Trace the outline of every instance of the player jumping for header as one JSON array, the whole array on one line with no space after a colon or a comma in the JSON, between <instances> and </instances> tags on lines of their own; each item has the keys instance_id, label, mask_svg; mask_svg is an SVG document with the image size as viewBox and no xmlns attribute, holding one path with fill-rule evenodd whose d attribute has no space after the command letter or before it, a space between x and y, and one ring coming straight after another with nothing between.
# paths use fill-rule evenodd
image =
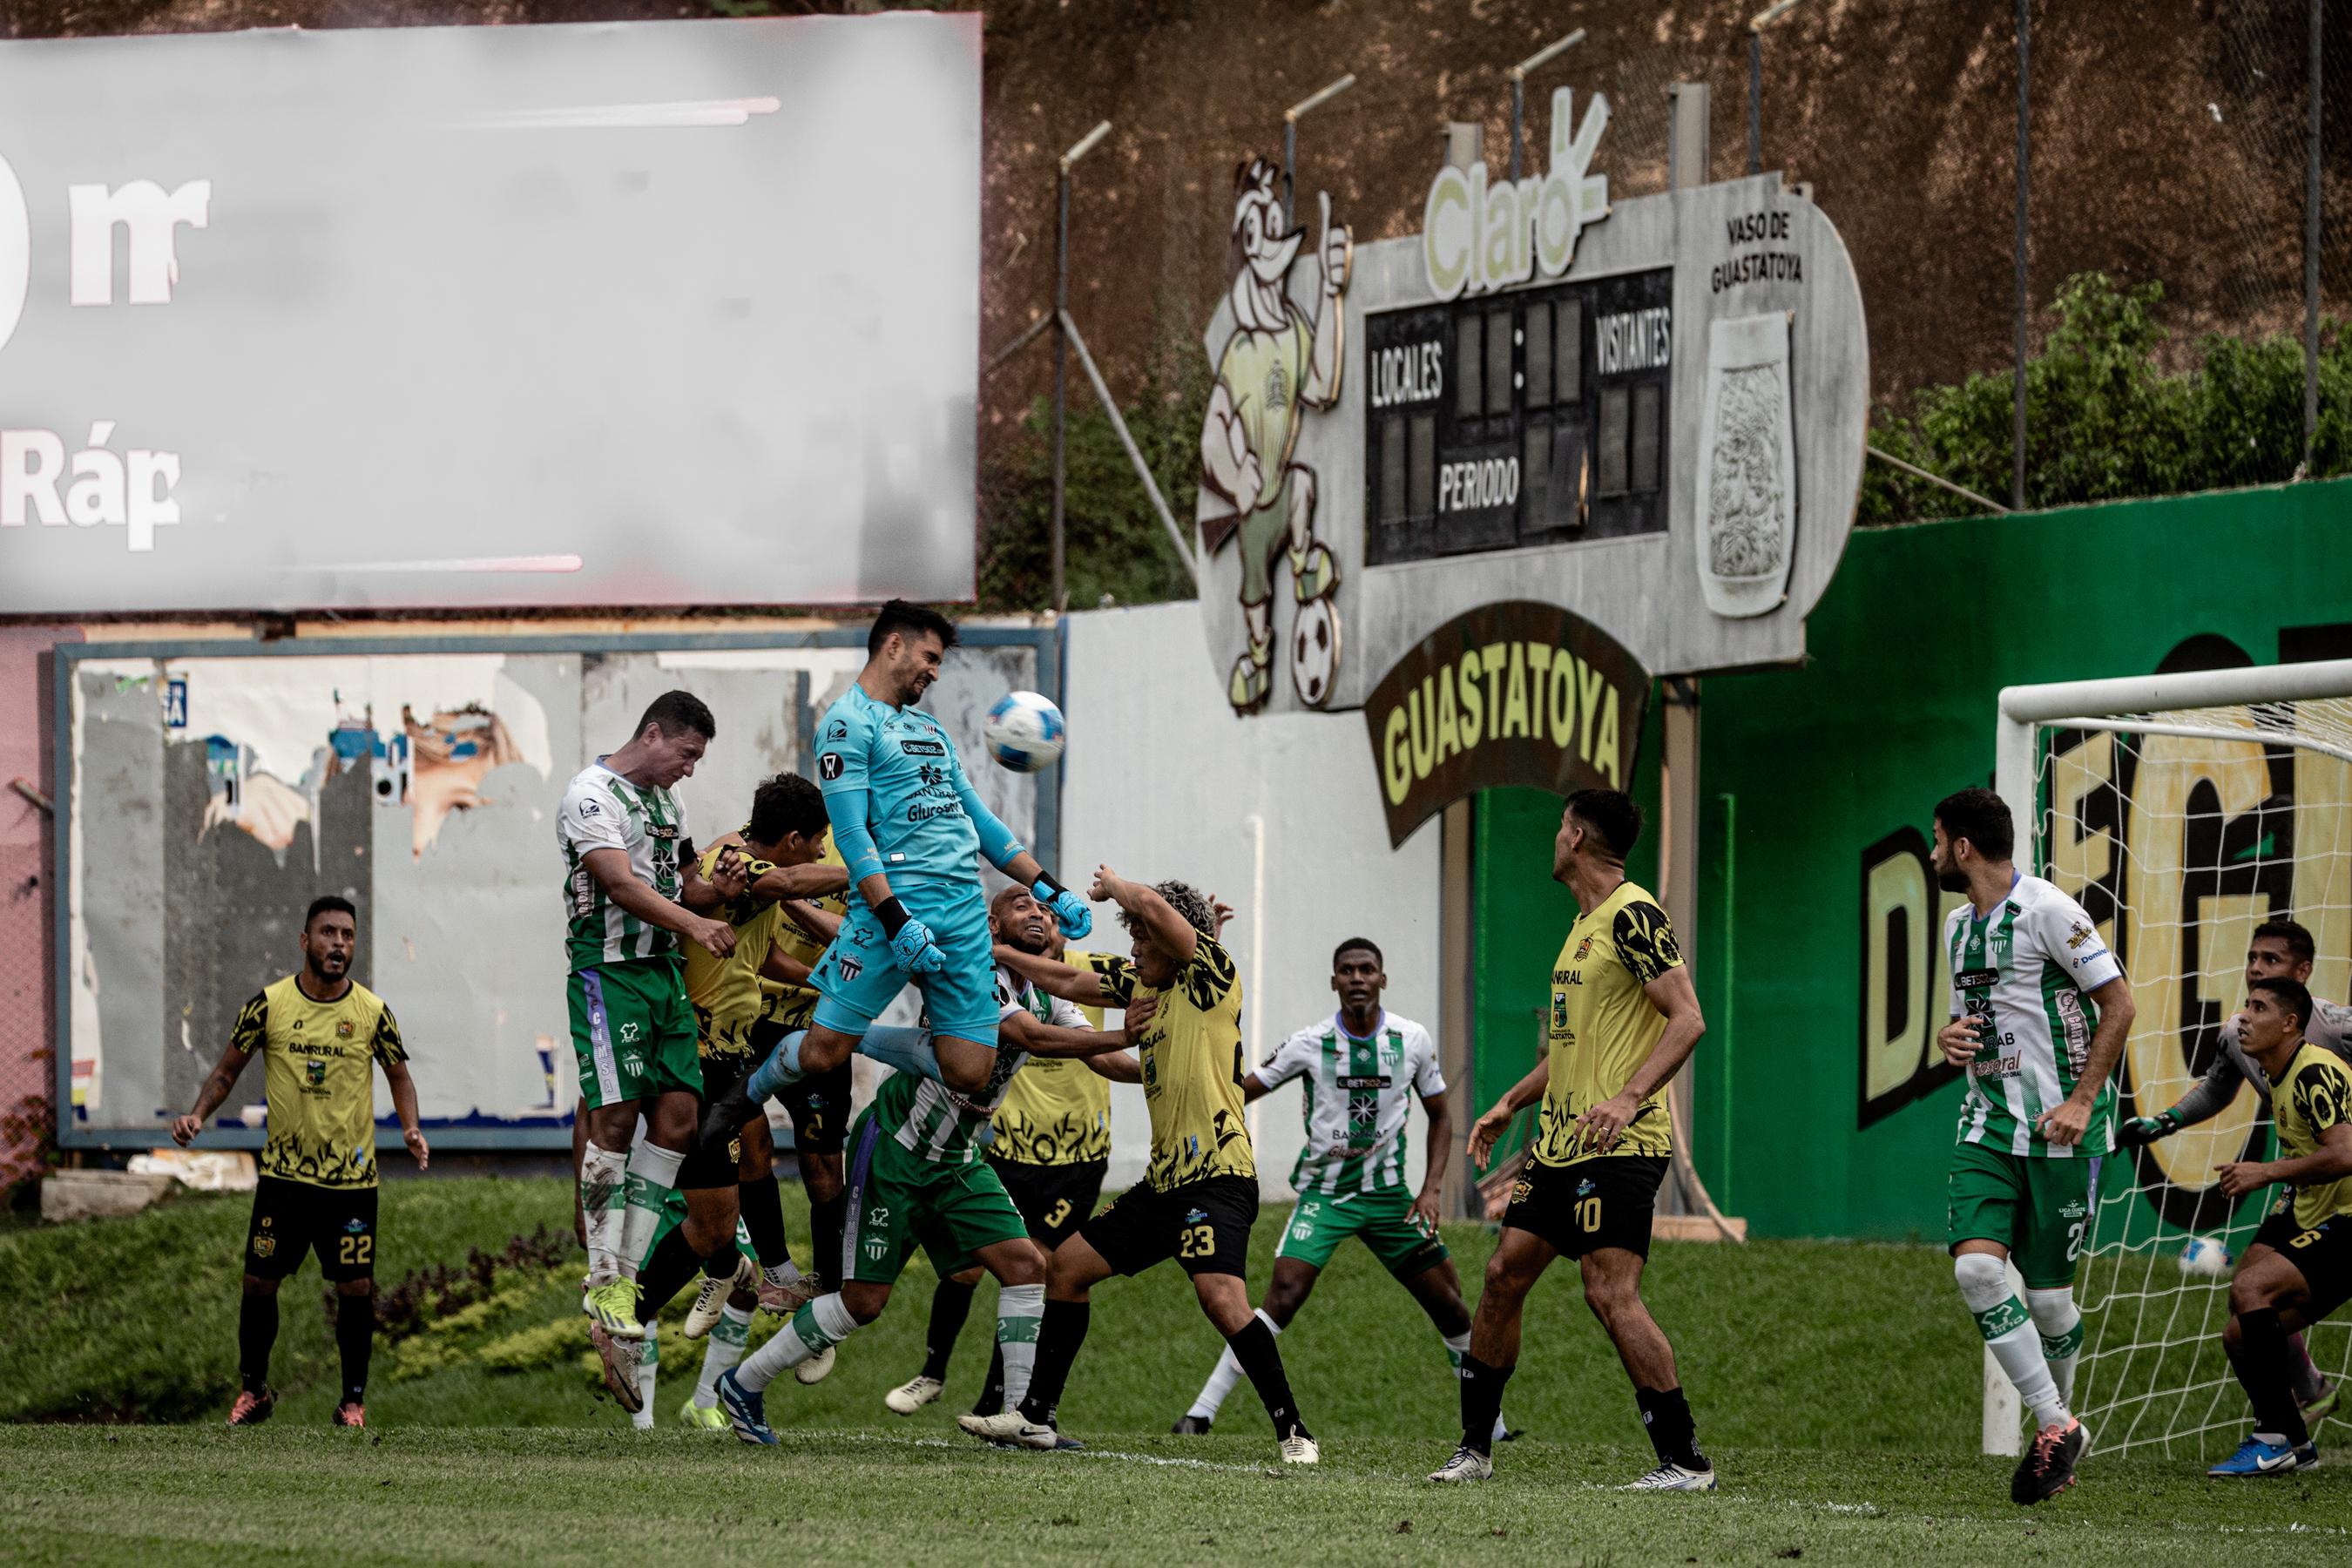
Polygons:
<instances>
[{"instance_id":1,"label":"player jumping for header","mask_svg":"<svg viewBox=\"0 0 2352 1568\"><path fill-rule=\"evenodd\" d=\"M882 1012L911 981L923 992L929 1043L911 1067L961 1094L976 1095L989 1084L995 1058L998 1020L987 910L974 858L979 852L1052 911L1069 933L1081 938L1092 926L1088 906L1049 875L977 796L944 726L914 707L939 677L944 654L958 641L954 626L933 609L894 599L883 607L868 634L869 659L852 689L830 707L817 727L818 772L833 833L856 895L841 929L810 978L820 998L808 1031L785 1038L743 1086L755 1103L847 1060ZM714 1104L712 1115L739 1115L732 1095Z\"/></svg>"},{"instance_id":2,"label":"player jumping for header","mask_svg":"<svg viewBox=\"0 0 2352 1568\"><path fill-rule=\"evenodd\" d=\"M2015 869L2011 812L1997 794L1977 786L1950 795L1936 807L1931 862L1942 890L1967 894L1942 931L1951 975L1951 1021L1937 1037L1946 1061L1969 1073L1948 1183L1948 1242L1959 1290L1990 1350L2032 1413L2038 1431L2012 1479L2012 1500L2031 1506L2070 1486L2089 1435L2068 1407L2083 1326L2071 1289L2089 1216L2092 1162L2115 1150L2112 1079L2136 1014L2128 979L2080 905L2051 883ZM2022 1304L2009 1286L2006 1265L2013 1259L2027 1289Z\"/></svg>"}]
</instances>

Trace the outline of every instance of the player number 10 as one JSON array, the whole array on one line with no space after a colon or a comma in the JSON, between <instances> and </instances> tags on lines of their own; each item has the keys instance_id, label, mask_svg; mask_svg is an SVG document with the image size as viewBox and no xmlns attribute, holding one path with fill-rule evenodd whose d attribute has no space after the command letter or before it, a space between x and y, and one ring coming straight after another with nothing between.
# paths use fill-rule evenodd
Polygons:
<instances>
[{"instance_id":1,"label":"player number 10","mask_svg":"<svg viewBox=\"0 0 2352 1568\"><path fill-rule=\"evenodd\" d=\"M1601 1221L1601 1199L1598 1196L1591 1196L1581 1200L1576 1204L1574 1211L1580 1228L1589 1234L1597 1231Z\"/></svg>"}]
</instances>

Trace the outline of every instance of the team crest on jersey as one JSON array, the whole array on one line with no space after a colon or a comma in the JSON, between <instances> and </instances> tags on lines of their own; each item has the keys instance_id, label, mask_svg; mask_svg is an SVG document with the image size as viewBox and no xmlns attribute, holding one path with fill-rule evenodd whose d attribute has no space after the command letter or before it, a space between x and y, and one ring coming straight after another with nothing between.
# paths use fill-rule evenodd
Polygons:
<instances>
[{"instance_id":1,"label":"team crest on jersey","mask_svg":"<svg viewBox=\"0 0 2352 1568\"><path fill-rule=\"evenodd\" d=\"M2084 923L2078 921L2072 924L2067 940L2067 945L2070 950L2078 949L2095 934L2091 927Z\"/></svg>"},{"instance_id":2,"label":"team crest on jersey","mask_svg":"<svg viewBox=\"0 0 2352 1568\"><path fill-rule=\"evenodd\" d=\"M1567 1026L1567 997L1564 990L1556 990L1552 994L1552 1028L1564 1030Z\"/></svg>"},{"instance_id":3,"label":"team crest on jersey","mask_svg":"<svg viewBox=\"0 0 2352 1568\"><path fill-rule=\"evenodd\" d=\"M827 782L836 781L841 778L844 766L842 759L838 753L827 752L819 758L819 770L821 779Z\"/></svg>"},{"instance_id":4,"label":"team crest on jersey","mask_svg":"<svg viewBox=\"0 0 2352 1568\"><path fill-rule=\"evenodd\" d=\"M1581 962L1589 957L1594 939L1593 935L1588 934L1580 942L1574 954L1574 961Z\"/></svg>"},{"instance_id":5,"label":"team crest on jersey","mask_svg":"<svg viewBox=\"0 0 2352 1568\"><path fill-rule=\"evenodd\" d=\"M354 1033L354 1025L350 1019L338 1020L336 1030L337 1038L351 1039Z\"/></svg>"},{"instance_id":6,"label":"team crest on jersey","mask_svg":"<svg viewBox=\"0 0 2352 1568\"><path fill-rule=\"evenodd\" d=\"M844 982L855 982L862 973L863 965L857 959L845 955L835 958L835 965Z\"/></svg>"},{"instance_id":7,"label":"team crest on jersey","mask_svg":"<svg viewBox=\"0 0 2352 1568\"><path fill-rule=\"evenodd\" d=\"M276 1248L276 1239L274 1236L261 1235L254 1237L252 1244L252 1254L258 1258L266 1258L273 1256Z\"/></svg>"},{"instance_id":8,"label":"team crest on jersey","mask_svg":"<svg viewBox=\"0 0 2352 1568\"><path fill-rule=\"evenodd\" d=\"M306 1063L306 1073L309 1083L314 1088L324 1084L326 1073L326 1064L324 1060L317 1058L310 1058Z\"/></svg>"}]
</instances>

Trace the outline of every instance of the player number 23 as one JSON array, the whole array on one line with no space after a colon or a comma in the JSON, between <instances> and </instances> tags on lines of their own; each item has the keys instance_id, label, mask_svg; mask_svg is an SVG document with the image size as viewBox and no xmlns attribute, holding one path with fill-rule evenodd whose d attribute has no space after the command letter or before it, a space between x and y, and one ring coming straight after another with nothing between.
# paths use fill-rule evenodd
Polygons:
<instances>
[{"instance_id":1,"label":"player number 23","mask_svg":"<svg viewBox=\"0 0 2352 1568\"><path fill-rule=\"evenodd\" d=\"M1215 1241L1213 1227L1207 1224L1187 1227L1180 1235L1179 1256L1184 1258L1192 1258L1213 1257L1215 1249Z\"/></svg>"},{"instance_id":2,"label":"player number 23","mask_svg":"<svg viewBox=\"0 0 2352 1568\"><path fill-rule=\"evenodd\" d=\"M372 1262L373 1237L366 1235L344 1235L339 1238L339 1264L346 1266L367 1266Z\"/></svg>"}]
</instances>

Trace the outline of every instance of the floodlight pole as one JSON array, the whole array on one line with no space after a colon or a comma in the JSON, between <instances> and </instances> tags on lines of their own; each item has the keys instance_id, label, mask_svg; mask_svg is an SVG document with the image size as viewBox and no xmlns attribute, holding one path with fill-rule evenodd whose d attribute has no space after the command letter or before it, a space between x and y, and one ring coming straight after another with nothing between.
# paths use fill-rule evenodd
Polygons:
<instances>
[{"instance_id":1,"label":"floodlight pole","mask_svg":"<svg viewBox=\"0 0 2352 1568\"><path fill-rule=\"evenodd\" d=\"M1286 231L1296 226L1294 179L1297 124L1300 117L1352 87L1357 79L1352 72L1331 82L1285 111L1284 119L1283 184L1283 207Z\"/></svg>"},{"instance_id":2,"label":"floodlight pole","mask_svg":"<svg viewBox=\"0 0 2352 1568\"><path fill-rule=\"evenodd\" d=\"M1583 40L1587 36L1585 29L1580 28L1554 41L1509 68L1506 75L1510 84L1511 121L1508 163L1509 178L1516 183L1520 174L1525 79L1529 73Z\"/></svg>"},{"instance_id":3,"label":"floodlight pole","mask_svg":"<svg viewBox=\"0 0 2352 1568\"><path fill-rule=\"evenodd\" d=\"M1098 123L1059 159L1057 241L1053 331L1055 340L1051 535L1051 584L1053 605L1057 614L1066 611L1065 504L1066 482L1066 392L1068 342L1066 334L1071 173L1074 164L1108 134L1112 123L1106 120Z\"/></svg>"},{"instance_id":4,"label":"floodlight pole","mask_svg":"<svg viewBox=\"0 0 2352 1568\"><path fill-rule=\"evenodd\" d=\"M1748 25L1750 35L1748 94L1748 173L1753 175L1762 173L1761 130L1762 56L1761 37L1764 30L1778 21L1799 4L1801 0L1778 0L1751 18Z\"/></svg>"}]
</instances>

